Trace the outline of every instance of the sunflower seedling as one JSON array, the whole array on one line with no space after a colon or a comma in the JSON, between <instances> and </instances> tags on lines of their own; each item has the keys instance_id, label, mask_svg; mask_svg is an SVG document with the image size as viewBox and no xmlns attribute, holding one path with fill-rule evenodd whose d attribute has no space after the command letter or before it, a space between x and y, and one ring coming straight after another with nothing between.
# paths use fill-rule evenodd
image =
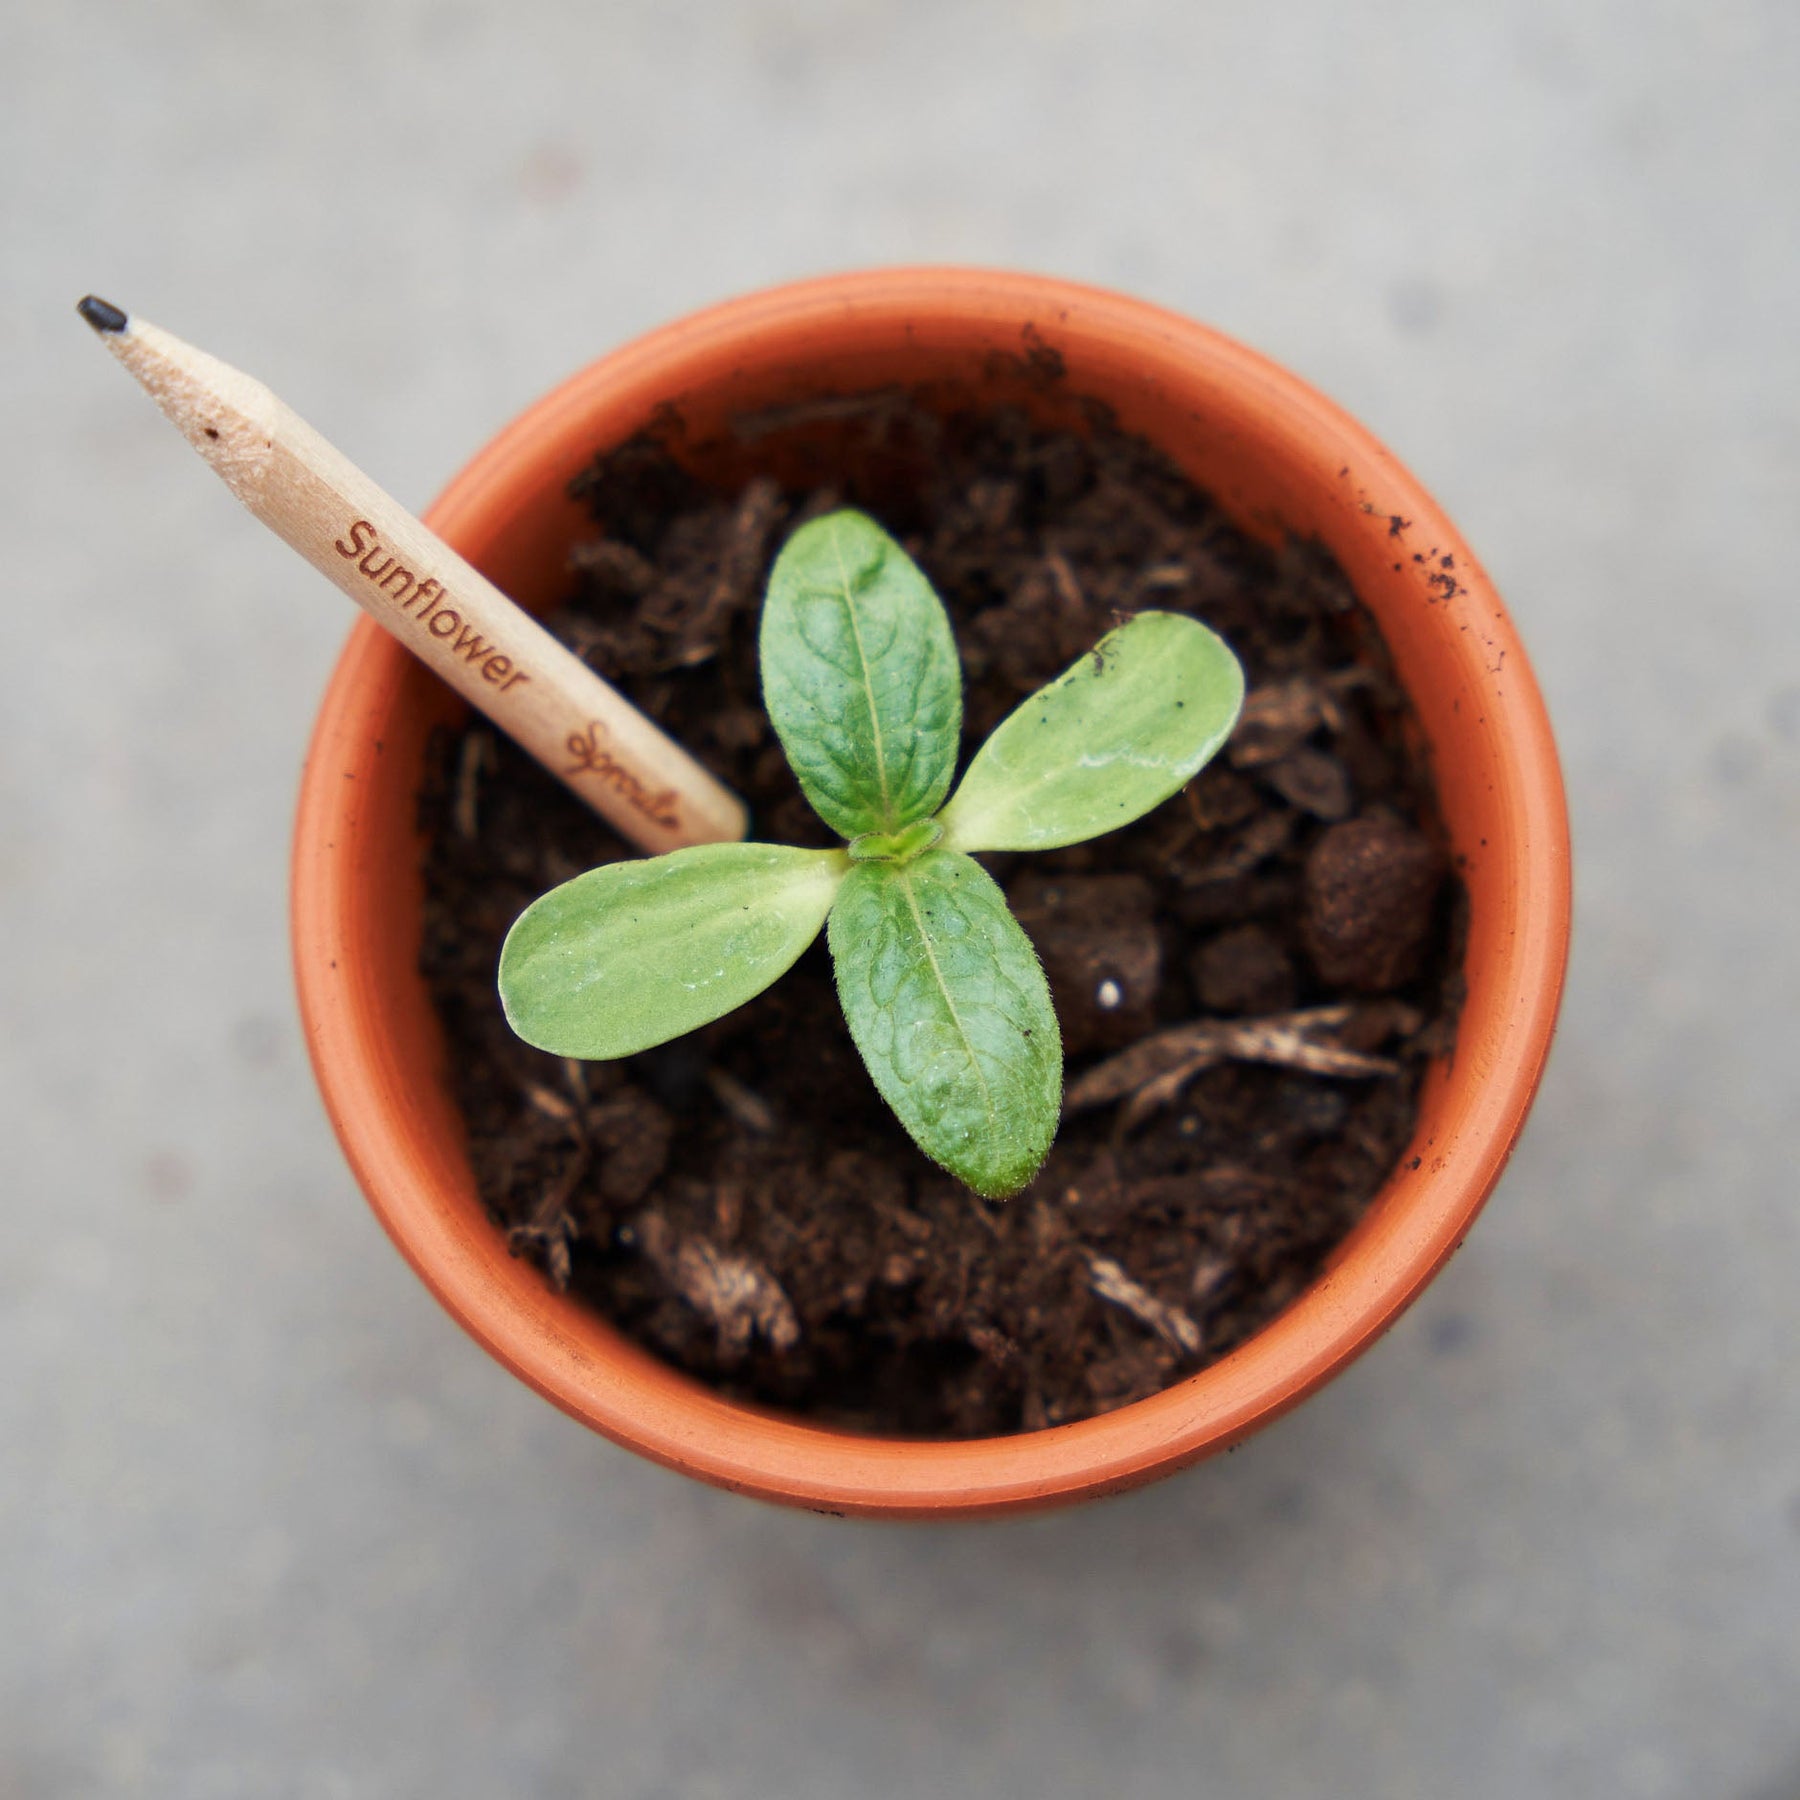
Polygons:
<instances>
[{"instance_id":1,"label":"sunflower seedling","mask_svg":"<svg viewBox=\"0 0 1800 1800\"><path fill-rule=\"evenodd\" d=\"M741 1006L784 974L825 927L848 1029L878 1089L921 1150L986 1198L1006 1198L1027 1184L1048 1151L1060 1113L1063 1051L1048 986L1034 947L972 852L1050 850L1128 825L1181 788L1225 743L1242 705L1243 673L1225 642L1188 616L1138 613L1009 715L980 748L949 803L963 711L959 660L944 605L903 549L865 515L845 509L802 526L785 545L771 573L759 641L765 708L808 802L847 845L831 851L733 841L605 865L566 882L532 904L510 930L499 962L500 999L513 1030L539 1049L581 1059L623 1058L685 1034Z\"/></svg>"}]
</instances>

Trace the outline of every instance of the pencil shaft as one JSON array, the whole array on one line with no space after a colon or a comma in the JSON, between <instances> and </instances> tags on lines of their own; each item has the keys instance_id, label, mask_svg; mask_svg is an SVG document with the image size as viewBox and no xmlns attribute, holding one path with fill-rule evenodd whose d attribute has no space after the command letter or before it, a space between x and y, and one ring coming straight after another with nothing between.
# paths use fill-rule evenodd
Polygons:
<instances>
[{"instance_id":1,"label":"pencil shaft","mask_svg":"<svg viewBox=\"0 0 1800 1800\"><path fill-rule=\"evenodd\" d=\"M633 842L651 852L743 837L747 813L736 796L260 383L146 322L134 319L104 340L248 509Z\"/></svg>"}]
</instances>

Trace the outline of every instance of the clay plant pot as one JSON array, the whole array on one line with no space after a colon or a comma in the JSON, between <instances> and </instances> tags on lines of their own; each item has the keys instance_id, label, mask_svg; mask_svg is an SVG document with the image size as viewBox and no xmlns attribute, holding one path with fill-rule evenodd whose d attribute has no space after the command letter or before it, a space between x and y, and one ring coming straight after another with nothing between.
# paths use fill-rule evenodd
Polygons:
<instances>
[{"instance_id":1,"label":"clay plant pot","mask_svg":"<svg viewBox=\"0 0 1800 1800\"><path fill-rule=\"evenodd\" d=\"M446 1073L445 1043L417 969L421 897L415 804L429 731L460 716L461 704L369 620L358 623L330 684L309 753L296 829L292 913L300 1003L316 1075L349 1163L393 1241L452 1315L503 1364L571 1415L655 1461L723 1487L824 1512L939 1517L1035 1508L1125 1489L1226 1448L1311 1394L1383 1334L1464 1238L1522 1129L1549 1047L1563 983L1570 917L1568 822L1549 724L1524 654L1499 599L1460 536L1416 480L1364 429L1290 373L1215 332L1137 301L1051 279L925 268L850 275L760 293L683 319L599 360L529 409L476 456L427 514L435 528L504 589L539 610L564 594L566 548L585 524L564 490L593 455L673 411L691 445L725 435L734 417L888 386L930 384L1043 411L1053 392L1094 397L1171 456L1248 530L1322 539L1379 622L1417 714L1470 904L1465 1004L1454 1056L1428 1071L1414 1144L1319 1278L1263 1331L1221 1361L1147 1400L1078 1423L1000 1439L932 1443L850 1435L725 1399L653 1358L510 1254L479 1201Z\"/></svg>"}]
</instances>

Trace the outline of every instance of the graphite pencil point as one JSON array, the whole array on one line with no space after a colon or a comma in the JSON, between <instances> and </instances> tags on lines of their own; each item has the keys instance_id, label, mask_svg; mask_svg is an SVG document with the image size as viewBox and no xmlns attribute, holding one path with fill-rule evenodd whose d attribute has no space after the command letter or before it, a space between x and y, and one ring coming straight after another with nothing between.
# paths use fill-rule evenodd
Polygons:
<instances>
[{"instance_id":1,"label":"graphite pencil point","mask_svg":"<svg viewBox=\"0 0 1800 1800\"><path fill-rule=\"evenodd\" d=\"M108 302L93 295L88 295L78 302L77 311L97 333L116 333L121 331L129 324L128 314Z\"/></svg>"}]
</instances>

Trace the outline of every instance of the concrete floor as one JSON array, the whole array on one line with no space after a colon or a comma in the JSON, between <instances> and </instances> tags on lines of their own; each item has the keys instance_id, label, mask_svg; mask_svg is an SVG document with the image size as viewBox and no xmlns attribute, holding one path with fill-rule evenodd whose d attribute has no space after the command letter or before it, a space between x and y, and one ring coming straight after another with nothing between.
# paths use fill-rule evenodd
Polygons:
<instances>
[{"instance_id":1,"label":"concrete floor","mask_svg":"<svg viewBox=\"0 0 1800 1800\"><path fill-rule=\"evenodd\" d=\"M1800 1101L1800 205L1800 12L1787 3L1171 6L1159 0L739 0L734 4L13 4L0 9L0 512L8 555L0 813L0 1797L1161 1795L1788 1800L1800 1793L1800 1202L1794 1152ZM1561 1041L1529 1135L1469 1246L1389 1340L1322 1396L1232 1458L1107 1507L986 1529L871 1528L778 1513L679 1481L593 1439L501 1373L439 1313L372 1224L322 1120L297 1036L285 945L286 838L300 752L349 608L229 501L69 312L92 288L251 368L416 505L524 401L600 350L711 298L810 271L929 257L1035 267L1123 287L1217 323L1295 367L1362 416L1436 489L1509 597L1560 729L1578 834L1579 938Z\"/></svg>"}]
</instances>

